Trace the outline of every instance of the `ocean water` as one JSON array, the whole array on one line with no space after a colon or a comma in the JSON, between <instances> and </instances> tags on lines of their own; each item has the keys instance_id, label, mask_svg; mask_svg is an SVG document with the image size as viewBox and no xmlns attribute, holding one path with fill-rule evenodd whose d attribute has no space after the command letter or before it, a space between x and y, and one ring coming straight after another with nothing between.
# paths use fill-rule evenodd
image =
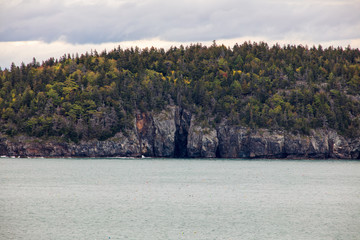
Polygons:
<instances>
[{"instance_id":1,"label":"ocean water","mask_svg":"<svg viewBox=\"0 0 360 240\"><path fill-rule=\"evenodd\" d=\"M0 158L0 239L173 239L318 239L360 239L360 161L264 160L144 159L18 159Z\"/></svg>"}]
</instances>

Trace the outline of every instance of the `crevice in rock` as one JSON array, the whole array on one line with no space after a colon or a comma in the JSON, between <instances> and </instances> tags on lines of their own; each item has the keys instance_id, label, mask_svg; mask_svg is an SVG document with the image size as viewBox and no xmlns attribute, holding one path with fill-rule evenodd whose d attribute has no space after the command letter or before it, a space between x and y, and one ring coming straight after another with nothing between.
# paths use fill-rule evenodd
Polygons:
<instances>
[{"instance_id":1,"label":"crevice in rock","mask_svg":"<svg viewBox=\"0 0 360 240\"><path fill-rule=\"evenodd\" d=\"M216 148L215 157L217 158L221 158L220 152L220 148L218 143L218 146Z\"/></svg>"},{"instance_id":2,"label":"crevice in rock","mask_svg":"<svg viewBox=\"0 0 360 240\"><path fill-rule=\"evenodd\" d=\"M156 135L156 131L155 127L154 120L153 116L151 116L151 129L152 127L151 136L152 136L150 142L152 149L151 147L152 152L152 156L154 157L158 157L156 153L155 141Z\"/></svg>"},{"instance_id":3,"label":"crevice in rock","mask_svg":"<svg viewBox=\"0 0 360 240\"><path fill-rule=\"evenodd\" d=\"M279 158L283 158L284 159L288 157L288 153L284 151L279 155Z\"/></svg>"},{"instance_id":4,"label":"crevice in rock","mask_svg":"<svg viewBox=\"0 0 360 240\"><path fill-rule=\"evenodd\" d=\"M191 114L183 109L179 107L176 111L175 116L175 120L176 128L174 142L175 145L174 150L174 157L177 158L184 158L188 157L187 149L188 133L190 127L191 121Z\"/></svg>"},{"instance_id":5,"label":"crevice in rock","mask_svg":"<svg viewBox=\"0 0 360 240\"><path fill-rule=\"evenodd\" d=\"M8 153L8 149L7 149L6 145L2 144L0 144L0 155L6 155Z\"/></svg>"}]
</instances>

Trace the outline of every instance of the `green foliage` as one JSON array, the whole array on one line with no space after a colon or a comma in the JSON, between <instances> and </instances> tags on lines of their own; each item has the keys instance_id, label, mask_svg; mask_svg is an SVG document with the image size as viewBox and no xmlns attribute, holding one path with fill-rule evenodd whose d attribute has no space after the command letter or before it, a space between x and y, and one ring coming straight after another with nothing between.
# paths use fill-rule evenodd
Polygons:
<instances>
[{"instance_id":1,"label":"green foliage","mask_svg":"<svg viewBox=\"0 0 360 240\"><path fill-rule=\"evenodd\" d=\"M19 67L13 64L10 69L0 70L0 115L1 131L7 135L24 134L40 137L57 136L74 142L84 139L107 139L116 133L133 127L133 121L135 112L160 111L170 104L176 104L193 112L203 121L213 126L225 121L235 125L245 125L256 128L282 129L309 135L311 129L320 128L332 128L347 137L360 137L360 51L356 49L331 48L295 46L269 46L265 43L254 43L246 42L241 45L235 45L232 49L214 44L210 48L199 44L182 47L172 47L168 50L152 48L115 49L109 52L85 54L74 58L68 55L56 60L52 58L40 65L35 60L27 65L23 64Z\"/></svg>"}]
</instances>

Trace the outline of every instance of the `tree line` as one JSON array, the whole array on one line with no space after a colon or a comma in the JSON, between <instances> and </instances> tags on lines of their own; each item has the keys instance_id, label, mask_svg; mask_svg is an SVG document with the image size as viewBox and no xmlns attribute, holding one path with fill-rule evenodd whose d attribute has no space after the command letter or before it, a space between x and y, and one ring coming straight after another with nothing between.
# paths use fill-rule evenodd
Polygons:
<instances>
[{"instance_id":1,"label":"tree line","mask_svg":"<svg viewBox=\"0 0 360 240\"><path fill-rule=\"evenodd\" d=\"M289 45L283 46L278 45L270 46L263 42L257 43L245 42L240 45L236 44L232 48L214 43L211 47L198 44L188 46L172 47L167 50L152 47L141 49L137 47L125 49L119 47L107 52L93 52L80 55L65 55L58 59L51 58L39 64L35 59L29 64L11 65L10 69L0 70L0 114L1 132L6 135L13 136L21 134L47 138L52 137L74 142L92 139L104 140L121 131L132 128L135 114L139 112L160 111L170 105L178 105L192 112L197 118L199 123L214 127L221 123L246 126L253 128L264 128L289 131L302 134L309 134L310 130L320 128L333 129L344 136L354 138L360 136L360 50L351 48L315 47Z\"/></svg>"}]
</instances>

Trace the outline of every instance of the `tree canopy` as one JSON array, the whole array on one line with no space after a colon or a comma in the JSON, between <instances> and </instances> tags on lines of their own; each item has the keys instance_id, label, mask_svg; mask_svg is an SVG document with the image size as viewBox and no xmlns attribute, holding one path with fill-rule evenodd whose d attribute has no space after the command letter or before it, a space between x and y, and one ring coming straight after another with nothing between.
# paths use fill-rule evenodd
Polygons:
<instances>
[{"instance_id":1,"label":"tree canopy","mask_svg":"<svg viewBox=\"0 0 360 240\"><path fill-rule=\"evenodd\" d=\"M133 120L137 112L159 111L170 105L178 105L192 112L200 121L213 126L225 121L233 125L240 125L256 128L278 129L306 134L312 129L320 128L333 129L347 137L353 138L360 136L360 49L345 48L296 46L292 45L282 46L278 45L270 46L264 42L256 43L247 42L231 47L219 46L215 43L209 47L198 44L188 46L172 47L168 50L153 48L135 48L123 49L119 47L108 52L104 51L100 54L95 51L78 56L65 55L59 59L50 58L40 64L35 60L27 65L23 63L19 66L12 64L10 69L0 70L0 111L1 133L11 136L22 134L39 137L57 137L73 141L93 139L104 140L119 132L133 127Z\"/></svg>"}]
</instances>

